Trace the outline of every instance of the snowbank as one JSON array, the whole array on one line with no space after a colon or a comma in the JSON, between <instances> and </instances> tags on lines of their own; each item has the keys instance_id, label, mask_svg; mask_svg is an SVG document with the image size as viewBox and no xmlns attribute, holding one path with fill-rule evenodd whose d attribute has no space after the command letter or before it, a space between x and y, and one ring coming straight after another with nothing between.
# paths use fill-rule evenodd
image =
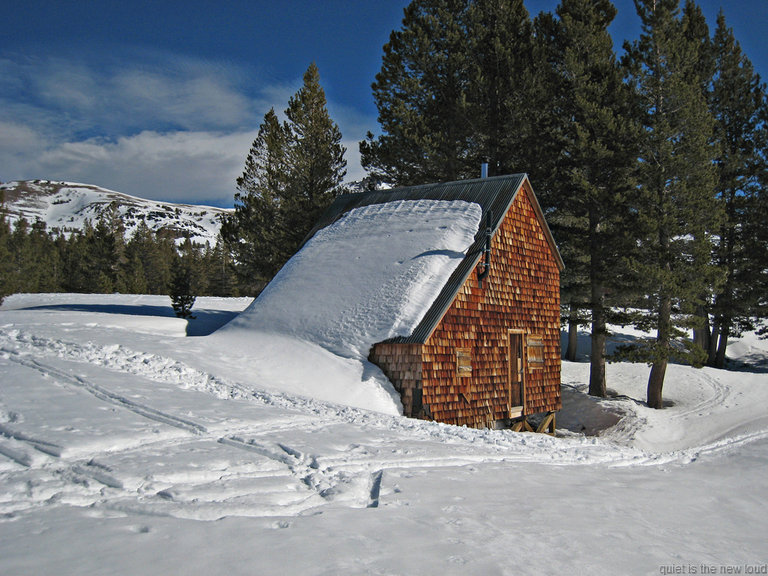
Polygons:
<instances>
[{"instance_id":1,"label":"snowbank","mask_svg":"<svg viewBox=\"0 0 768 576\"><path fill-rule=\"evenodd\" d=\"M333 224L320 231L285 266L259 297L242 314L216 333L212 339L227 349L238 353L237 362L264 376L265 381L283 390L340 403L394 414L400 412L399 397L380 370L366 360L373 344L397 336L408 336L418 324L472 244L482 215L480 205L459 201L420 200L395 202L354 209Z\"/></svg>"}]
</instances>

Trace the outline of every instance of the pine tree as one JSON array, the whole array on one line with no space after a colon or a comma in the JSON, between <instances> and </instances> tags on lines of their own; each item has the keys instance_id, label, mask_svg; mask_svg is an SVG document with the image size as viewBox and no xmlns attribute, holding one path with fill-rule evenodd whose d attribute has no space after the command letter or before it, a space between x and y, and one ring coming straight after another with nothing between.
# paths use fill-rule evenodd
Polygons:
<instances>
[{"instance_id":1,"label":"pine tree","mask_svg":"<svg viewBox=\"0 0 768 576\"><path fill-rule=\"evenodd\" d=\"M600 396L606 395L605 357L608 322L612 305L626 297L627 287L620 282L626 276L621 273L622 262L634 248L634 238L626 232L633 226L630 199L634 185L632 175L637 155L635 142L640 132L632 118L630 91L623 80L623 71L616 59L608 27L617 13L609 0L562 0L557 9L557 18L544 14L536 19L538 50L545 65L546 86L550 99L549 111L542 116L541 139L549 148L545 153L556 159L543 183L550 222L567 265L563 280L563 300L571 303L571 312L581 307L590 310L592 351L589 394Z\"/></svg>"},{"instance_id":2,"label":"pine tree","mask_svg":"<svg viewBox=\"0 0 768 576\"><path fill-rule=\"evenodd\" d=\"M415 0L406 8L401 29L393 32L384 48L382 67L372 87L382 133L377 138L370 132L366 141L360 143L361 161L372 181L403 185L477 177L481 161L489 161L492 174L526 170L528 166L531 111L527 92L531 68L531 22L521 0L505 0L477 2L466 0Z\"/></svg>"},{"instance_id":3,"label":"pine tree","mask_svg":"<svg viewBox=\"0 0 768 576\"><path fill-rule=\"evenodd\" d=\"M321 85L317 66L313 62L304 75L302 88L290 99L286 110L288 134L286 184L285 191L280 203L280 221L283 227L281 231L284 260L290 258L322 214L339 194L343 192L342 182L346 173L345 148L341 143L342 136L338 127L328 114L325 95Z\"/></svg>"},{"instance_id":4,"label":"pine tree","mask_svg":"<svg viewBox=\"0 0 768 576\"><path fill-rule=\"evenodd\" d=\"M225 249L223 240L219 236L214 247L207 249L204 257L207 280L207 294L212 296L229 297L238 295L236 281L233 272L232 261L228 251Z\"/></svg>"},{"instance_id":5,"label":"pine tree","mask_svg":"<svg viewBox=\"0 0 768 576\"><path fill-rule=\"evenodd\" d=\"M711 108L716 121L715 132L720 152L717 160L718 182L717 192L725 207L725 218L719 233L719 240L715 256L716 264L726 271L726 282L716 295L713 306L714 322L708 357L709 364L722 368L725 363L725 353L729 337L754 326L754 318L760 315L766 277L765 247L760 245L758 231L766 222L760 212L759 201L762 193L761 176L768 168L766 157L768 150L765 124L768 108L764 86L729 28L721 11L718 17L714 40L716 70L711 99Z\"/></svg>"},{"instance_id":6,"label":"pine tree","mask_svg":"<svg viewBox=\"0 0 768 576\"><path fill-rule=\"evenodd\" d=\"M58 292L61 288L61 266L58 252L54 240L47 230L47 224L38 218L30 227L27 243L27 252L23 275L26 283L26 291L38 293L51 292Z\"/></svg>"},{"instance_id":7,"label":"pine tree","mask_svg":"<svg viewBox=\"0 0 768 576\"><path fill-rule=\"evenodd\" d=\"M530 89L533 82L533 30L528 11L521 0L471 1L467 12L467 63L469 74L467 105L469 124L473 131L466 157L468 175L476 176L481 162L488 162L490 176L531 170L529 150L534 133L533 128L535 115L531 114Z\"/></svg>"},{"instance_id":8,"label":"pine tree","mask_svg":"<svg viewBox=\"0 0 768 576\"><path fill-rule=\"evenodd\" d=\"M87 274L87 270L89 258L87 246L87 237L94 233L90 220L86 219L82 230L72 232L68 241L64 244L60 253L63 271L62 278L62 289L66 292L85 293L92 290L91 280Z\"/></svg>"},{"instance_id":9,"label":"pine tree","mask_svg":"<svg viewBox=\"0 0 768 576\"><path fill-rule=\"evenodd\" d=\"M12 292L32 292L32 279L30 275L29 263L33 261L31 254L29 236L29 231L30 227L29 223L25 218L21 217L15 221L11 234L8 240L8 247L11 255L10 270L10 276Z\"/></svg>"},{"instance_id":10,"label":"pine tree","mask_svg":"<svg viewBox=\"0 0 768 576\"><path fill-rule=\"evenodd\" d=\"M469 76L466 25L468 1L464 0L414 0L405 10L401 29L391 33L389 42L383 48L382 68L372 86L382 132L377 139L370 132L366 141L360 143L361 163L370 173L374 181L404 185L459 179L467 169L461 162L470 146L475 130L470 121L467 100Z\"/></svg>"},{"instance_id":11,"label":"pine tree","mask_svg":"<svg viewBox=\"0 0 768 576\"><path fill-rule=\"evenodd\" d=\"M245 293L258 293L294 253L322 213L343 190L342 182L346 172L345 149L341 144L341 133L328 114L325 95L319 81L319 73L315 64L311 64L305 74L303 86L290 100L285 113L287 120L281 124L272 109L267 113L247 157L243 174L237 181L238 192L235 197L235 212L223 219L221 235L232 255Z\"/></svg>"},{"instance_id":12,"label":"pine tree","mask_svg":"<svg viewBox=\"0 0 768 576\"><path fill-rule=\"evenodd\" d=\"M172 238L152 232L143 220L136 228L133 235L127 243L125 249L125 258L134 274L139 274L139 269L143 270L145 291L150 294L166 294L171 278L171 268L176 252L175 244ZM136 277L132 282L134 286L141 286L142 282Z\"/></svg>"},{"instance_id":13,"label":"pine tree","mask_svg":"<svg viewBox=\"0 0 768 576\"><path fill-rule=\"evenodd\" d=\"M287 130L279 121L272 108L266 115L247 157L243 174L238 179L234 213L222 220L221 235L237 264L235 268L241 284L248 293L258 293L277 272L284 261L284 255L278 252L282 247L279 242L281 225L278 221L280 200L285 194Z\"/></svg>"},{"instance_id":14,"label":"pine tree","mask_svg":"<svg viewBox=\"0 0 768 576\"><path fill-rule=\"evenodd\" d=\"M694 310L702 301L702 297L717 281L717 270L711 266L712 233L720 223L721 208L715 195L716 178L712 162L716 152L712 144L714 122L709 110L696 69L699 46L685 36L685 26L679 17L678 0L636 0L643 31L639 40L627 47L627 61L633 71L639 102L643 104L642 121L644 136L641 142L637 212L642 229L641 253L634 263L639 279L643 280L650 302L649 314L637 324L642 328L656 327L656 338L645 350L645 358L652 365L648 383L647 402L653 408L662 408L662 389L669 359L674 357L694 363L701 361L701 357L683 337L682 328L690 328Z\"/></svg>"},{"instance_id":15,"label":"pine tree","mask_svg":"<svg viewBox=\"0 0 768 576\"><path fill-rule=\"evenodd\" d=\"M13 292L12 271L12 256L9 247L9 241L11 233L11 229L7 220L6 214L4 192L0 189L0 306L5 297Z\"/></svg>"},{"instance_id":16,"label":"pine tree","mask_svg":"<svg viewBox=\"0 0 768 576\"><path fill-rule=\"evenodd\" d=\"M170 296L172 303L172 307L176 316L183 319L195 319L191 311L197 298L192 287L193 283L192 270L179 258L174 263L172 270L172 279L169 288Z\"/></svg>"},{"instance_id":17,"label":"pine tree","mask_svg":"<svg viewBox=\"0 0 768 576\"><path fill-rule=\"evenodd\" d=\"M102 214L87 241L89 270L88 275L91 292L95 286L95 291L102 293L109 293L115 291L118 241L106 218Z\"/></svg>"},{"instance_id":18,"label":"pine tree","mask_svg":"<svg viewBox=\"0 0 768 576\"><path fill-rule=\"evenodd\" d=\"M201 268L199 248L186 238L179 247L178 254L174 257L171 269L171 281L168 289L174 311L177 317L185 319L195 319L191 311L196 299L197 295L201 290Z\"/></svg>"}]
</instances>

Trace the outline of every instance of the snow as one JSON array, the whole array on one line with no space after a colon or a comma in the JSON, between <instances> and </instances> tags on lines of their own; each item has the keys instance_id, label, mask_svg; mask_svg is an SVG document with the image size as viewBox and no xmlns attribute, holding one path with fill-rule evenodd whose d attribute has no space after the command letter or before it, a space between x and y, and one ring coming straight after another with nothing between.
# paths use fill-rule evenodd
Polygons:
<instances>
[{"instance_id":1,"label":"snow","mask_svg":"<svg viewBox=\"0 0 768 576\"><path fill-rule=\"evenodd\" d=\"M607 366L611 397L600 401L585 395L588 364L563 362L563 410L558 416L558 437L447 426L290 392L279 380L281 363L313 380L313 368L324 362L358 362L352 352L344 358L287 329L275 334L270 349L255 353L261 360L238 364L247 350L222 346L238 329L209 335L250 305L249 299L198 298L195 319L188 323L173 317L169 298L149 295L11 295L0 308L0 574L41 574L625 574L702 573L704 569L765 573L768 524L768 410L767 342L748 333L728 350L738 370L724 371L670 365L664 391L668 407L656 412L643 404L648 366L617 363ZM362 376L353 368L337 373L351 390ZM742 364L742 353L757 361L753 372ZM267 347L271 333L264 332L256 342Z\"/></svg>"},{"instance_id":2,"label":"snow","mask_svg":"<svg viewBox=\"0 0 768 576\"><path fill-rule=\"evenodd\" d=\"M373 344L398 336L410 335L471 246L481 218L481 209L478 204L461 201L420 200L395 202L352 209L336 222L320 231L288 262L260 296L240 315L212 337L212 341L228 351L229 361L261 375L261 381L277 384L280 390L390 414L401 412L399 396L381 371L366 359Z\"/></svg>"}]
</instances>

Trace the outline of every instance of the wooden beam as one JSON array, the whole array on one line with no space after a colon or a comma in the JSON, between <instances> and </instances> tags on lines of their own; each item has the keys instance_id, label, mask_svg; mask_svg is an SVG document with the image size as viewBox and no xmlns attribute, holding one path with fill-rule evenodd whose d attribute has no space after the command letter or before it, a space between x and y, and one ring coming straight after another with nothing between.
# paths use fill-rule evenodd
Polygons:
<instances>
[{"instance_id":1,"label":"wooden beam","mask_svg":"<svg viewBox=\"0 0 768 576\"><path fill-rule=\"evenodd\" d=\"M551 435L555 435L556 419L555 412L549 412L542 421L539 425L536 431L538 433L546 433Z\"/></svg>"}]
</instances>

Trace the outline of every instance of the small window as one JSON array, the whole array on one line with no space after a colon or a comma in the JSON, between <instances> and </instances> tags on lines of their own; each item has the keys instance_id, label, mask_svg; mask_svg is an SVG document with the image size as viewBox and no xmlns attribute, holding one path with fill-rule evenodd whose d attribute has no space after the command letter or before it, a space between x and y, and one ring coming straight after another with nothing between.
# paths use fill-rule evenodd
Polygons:
<instances>
[{"instance_id":1,"label":"small window","mask_svg":"<svg viewBox=\"0 0 768 576\"><path fill-rule=\"evenodd\" d=\"M528 335L527 340L527 355L528 363L531 368L539 368L543 367L544 361L544 350L543 337L539 335Z\"/></svg>"},{"instance_id":2,"label":"small window","mask_svg":"<svg viewBox=\"0 0 768 576\"><path fill-rule=\"evenodd\" d=\"M457 367L457 371L458 377L471 377L472 373L471 352L469 348L456 349Z\"/></svg>"}]
</instances>

